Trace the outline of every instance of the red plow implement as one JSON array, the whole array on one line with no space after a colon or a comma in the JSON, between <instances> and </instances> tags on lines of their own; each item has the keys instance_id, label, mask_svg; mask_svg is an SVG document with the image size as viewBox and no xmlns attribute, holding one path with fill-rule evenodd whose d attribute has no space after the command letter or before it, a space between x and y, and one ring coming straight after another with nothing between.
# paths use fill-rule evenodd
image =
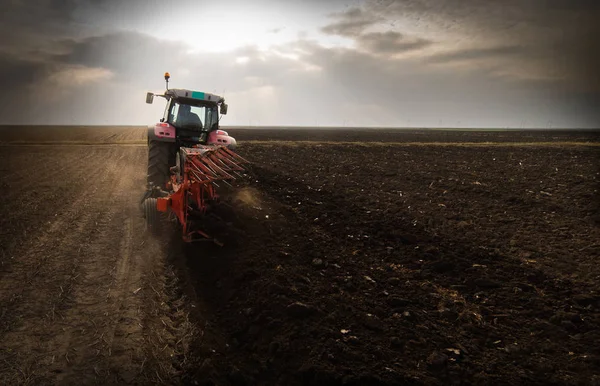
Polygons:
<instances>
[{"instance_id":1,"label":"red plow implement","mask_svg":"<svg viewBox=\"0 0 600 386\"><path fill-rule=\"evenodd\" d=\"M157 197L156 202L156 209L161 212L173 213L183 228L183 240L187 242L206 240L212 240L212 238L202 230L200 224L211 208L219 203L219 196L216 189L223 185L231 186L230 182L242 177L245 170L242 165L249 162L231 150L223 146L207 146L199 145L191 148L183 147L179 149L176 166L171 168L172 175L167 187L170 192L166 197Z\"/></svg>"}]
</instances>

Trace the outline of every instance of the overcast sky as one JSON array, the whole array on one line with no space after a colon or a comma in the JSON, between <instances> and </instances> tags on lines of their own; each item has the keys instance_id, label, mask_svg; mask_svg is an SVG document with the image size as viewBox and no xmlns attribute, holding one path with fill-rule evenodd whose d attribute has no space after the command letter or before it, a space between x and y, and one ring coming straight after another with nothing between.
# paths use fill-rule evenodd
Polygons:
<instances>
[{"instance_id":1,"label":"overcast sky","mask_svg":"<svg viewBox=\"0 0 600 386\"><path fill-rule=\"evenodd\" d=\"M153 105L145 104L145 91L164 91L164 71L171 73L170 86L223 94L230 107L223 125L361 126L392 127L600 127L600 0L378 0L368 1L168 0L6 0L0 4L0 78L5 91L0 95L1 124L29 124L146 125L161 118L165 102L158 98Z\"/></svg>"}]
</instances>

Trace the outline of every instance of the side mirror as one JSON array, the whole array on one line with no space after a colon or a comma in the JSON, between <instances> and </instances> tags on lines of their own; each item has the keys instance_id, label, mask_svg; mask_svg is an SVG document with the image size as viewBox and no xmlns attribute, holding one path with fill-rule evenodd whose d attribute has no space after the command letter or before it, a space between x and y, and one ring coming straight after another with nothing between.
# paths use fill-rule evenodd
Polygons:
<instances>
[{"instance_id":1,"label":"side mirror","mask_svg":"<svg viewBox=\"0 0 600 386\"><path fill-rule=\"evenodd\" d=\"M221 114L226 115L227 113L227 111L228 105L224 103L222 103L221 106Z\"/></svg>"},{"instance_id":2,"label":"side mirror","mask_svg":"<svg viewBox=\"0 0 600 386\"><path fill-rule=\"evenodd\" d=\"M154 94L150 92L148 92L146 96L146 103L148 104L152 104L153 102L153 100Z\"/></svg>"}]
</instances>

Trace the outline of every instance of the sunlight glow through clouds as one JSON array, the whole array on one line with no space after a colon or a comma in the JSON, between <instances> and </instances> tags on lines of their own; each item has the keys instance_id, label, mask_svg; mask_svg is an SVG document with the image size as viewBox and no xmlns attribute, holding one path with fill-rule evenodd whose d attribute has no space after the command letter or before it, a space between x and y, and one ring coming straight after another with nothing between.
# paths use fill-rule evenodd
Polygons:
<instances>
[{"instance_id":1,"label":"sunlight glow through clouds","mask_svg":"<svg viewBox=\"0 0 600 386\"><path fill-rule=\"evenodd\" d=\"M36 93L40 94L43 98L44 103L52 103L59 102L76 92L80 86L86 86L111 80L114 76L113 72L104 68L97 67L93 68L82 66L73 66L55 72L51 74L42 82L31 87Z\"/></svg>"},{"instance_id":2,"label":"sunlight glow through clouds","mask_svg":"<svg viewBox=\"0 0 600 386\"><path fill-rule=\"evenodd\" d=\"M58 87L65 88L111 79L114 75L111 71L103 68L90 68L82 66L75 66L54 73L49 76L48 81Z\"/></svg>"},{"instance_id":3,"label":"sunlight glow through clouds","mask_svg":"<svg viewBox=\"0 0 600 386\"><path fill-rule=\"evenodd\" d=\"M330 14L340 6L335 3L324 3L316 7L308 7L300 3L290 3L286 2L276 3L256 0L256 3L265 3L263 8L253 2L224 1L204 3L195 7L191 5L177 8L161 5L166 20L176 20L176 22L165 22L152 17L143 23L129 24L125 25L116 20L108 20L119 29L138 31L153 36L162 40L183 43L190 47L187 53L219 53L230 52L246 46L253 46L262 51L267 51L272 47L297 41L299 37L314 39L325 47L343 46L350 47L353 40L345 37L330 35L320 32L320 28L331 22ZM121 7L128 7L124 3Z\"/></svg>"},{"instance_id":4,"label":"sunlight glow through clouds","mask_svg":"<svg viewBox=\"0 0 600 386\"><path fill-rule=\"evenodd\" d=\"M256 46L260 49L265 49L272 45L283 43L295 39L295 31L284 29L276 33L271 31L282 27L282 21L275 18L260 17L255 8L247 6L240 6L226 12L223 12L217 8L208 7L200 13L190 12L180 15L177 27L173 28L168 24L153 28L152 34L163 39L183 42L190 46L192 52L226 52L250 45Z\"/></svg>"}]
</instances>

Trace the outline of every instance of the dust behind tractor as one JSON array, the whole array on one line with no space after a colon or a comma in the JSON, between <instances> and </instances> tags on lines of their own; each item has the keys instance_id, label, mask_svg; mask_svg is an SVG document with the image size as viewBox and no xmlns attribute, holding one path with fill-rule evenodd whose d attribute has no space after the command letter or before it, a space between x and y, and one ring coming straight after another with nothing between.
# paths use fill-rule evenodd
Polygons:
<instances>
[{"instance_id":1,"label":"dust behind tractor","mask_svg":"<svg viewBox=\"0 0 600 386\"><path fill-rule=\"evenodd\" d=\"M152 104L155 96L164 98L167 102L164 114L159 123L148 126L148 160L147 189L142 200L142 209L148 228L157 229L164 216L179 223L182 229L184 242L207 240L217 241L202 229L209 215L217 219L212 210L221 203L217 191L222 185L231 186L231 182L244 176L243 165L248 162L233 151L237 145L235 139L219 128L220 114L227 114L227 106L223 97L209 93L184 89L169 89L168 85L170 74L165 72L166 90L163 94L147 93L146 103Z\"/></svg>"}]
</instances>

